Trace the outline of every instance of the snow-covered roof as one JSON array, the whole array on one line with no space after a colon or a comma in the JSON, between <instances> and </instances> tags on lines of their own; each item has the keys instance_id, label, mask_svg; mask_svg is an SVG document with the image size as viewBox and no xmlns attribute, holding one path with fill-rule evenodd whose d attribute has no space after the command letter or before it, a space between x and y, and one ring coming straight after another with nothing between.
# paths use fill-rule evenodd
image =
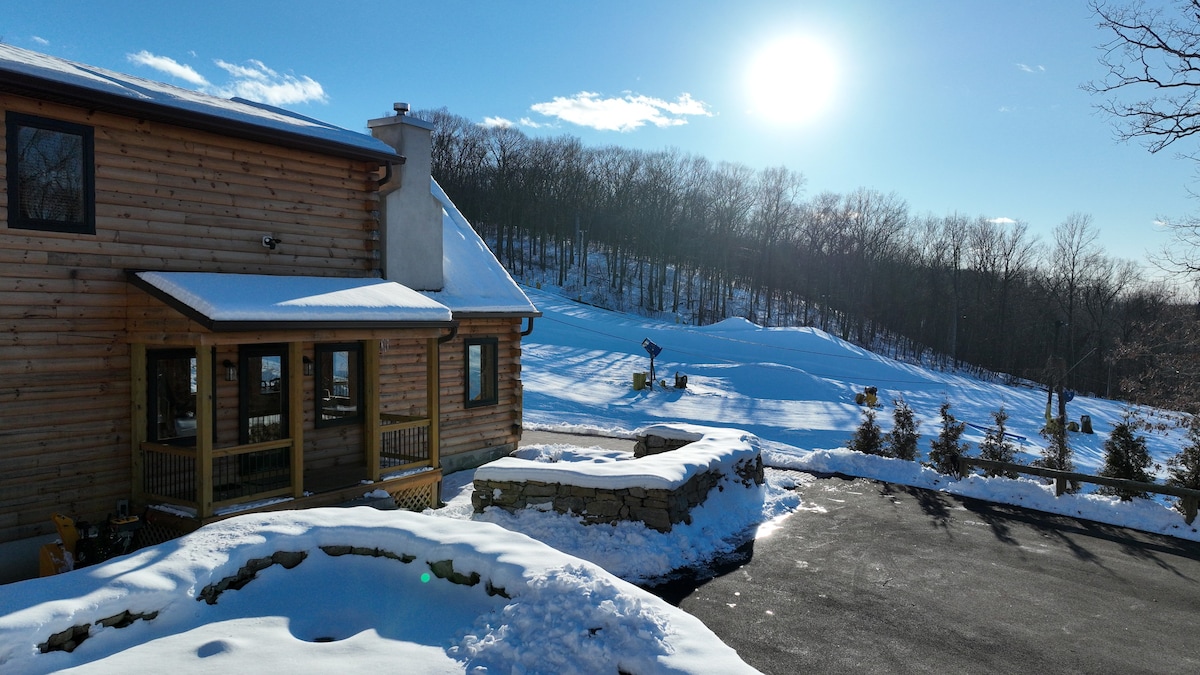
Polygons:
<instances>
[{"instance_id":1,"label":"snow-covered roof","mask_svg":"<svg viewBox=\"0 0 1200 675\"><path fill-rule=\"evenodd\" d=\"M265 323L304 326L383 327L421 325L448 325L453 319L449 308L398 283L374 278L315 277L193 272L166 272L144 271L131 275L136 284L214 331L244 329L247 325Z\"/></svg>"},{"instance_id":2,"label":"snow-covered roof","mask_svg":"<svg viewBox=\"0 0 1200 675\"><path fill-rule=\"evenodd\" d=\"M436 181L431 179L431 192L443 207L443 265L444 285L441 291L424 294L451 308L456 315L483 314L517 314L525 316L536 316L540 314L534 305L495 257Z\"/></svg>"},{"instance_id":3,"label":"snow-covered roof","mask_svg":"<svg viewBox=\"0 0 1200 675\"><path fill-rule=\"evenodd\" d=\"M226 99L147 79L87 65L0 43L0 91L9 91L124 114L132 114L173 124L347 157L397 162L403 161L393 148L369 135L344 129L282 109L238 98Z\"/></svg>"}]
</instances>

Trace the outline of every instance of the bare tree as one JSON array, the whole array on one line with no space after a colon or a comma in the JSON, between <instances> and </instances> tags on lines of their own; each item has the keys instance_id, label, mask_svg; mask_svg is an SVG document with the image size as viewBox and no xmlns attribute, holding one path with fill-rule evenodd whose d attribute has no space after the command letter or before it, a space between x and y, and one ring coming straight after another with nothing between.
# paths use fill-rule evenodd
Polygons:
<instances>
[{"instance_id":1,"label":"bare tree","mask_svg":"<svg viewBox=\"0 0 1200 675\"><path fill-rule=\"evenodd\" d=\"M1090 0L1089 5L1099 20L1098 27L1112 34L1111 39L1102 46L1103 54L1098 60L1108 70L1104 79L1087 83L1084 88L1090 92L1107 96L1100 108L1115 118L1119 136L1123 139L1143 138L1151 152L1157 152L1200 131L1200 0L1176 1L1174 12L1139 2L1129 5L1112 5L1104 0ZM1133 97L1132 102L1125 99L1125 94Z\"/></svg>"},{"instance_id":2,"label":"bare tree","mask_svg":"<svg viewBox=\"0 0 1200 675\"><path fill-rule=\"evenodd\" d=\"M1141 282L1141 269L1133 261L1101 256L1091 281L1085 288L1083 294L1083 304L1089 318L1089 329L1094 347L1095 378L1093 385L1099 392L1101 384L1106 396L1112 396L1113 376L1111 353L1117 338L1118 325L1113 316L1118 310L1120 298Z\"/></svg>"},{"instance_id":3,"label":"bare tree","mask_svg":"<svg viewBox=\"0 0 1200 675\"><path fill-rule=\"evenodd\" d=\"M758 248L759 257L754 268L757 278L752 294L756 294L761 290L765 300L766 322L770 324L773 317L773 297L779 285L779 268L782 262L780 252L781 245L785 237L794 231L798 208L798 200L805 182L804 175L781 166L759 170L755 184L755 204L751 219L751 234ZM751 305L752 312L756 305L753 299Z\"/></svg>"},{"instance_id":4,"label":"bare tree","mask_svg":"<svg viewBox=\"0 0 1200 675\"><path fill-rule=\"evenodd\" d=\"M1177 0L1171 9L1138 2L1128 5L1115 5L1103 0L1090 0L1089 5L1099 20L1098 27L1110 34L1099 61L1108 70L1104 78L1084 85L1084 90L1106 97L1098 107L1113 118L1118 136L1121 140L1142 139L1152 154L1200 132L1200 0ZM1166 246L1154 261L1166 271L1196 278L1200 273L1200 219L1191 217L1182 220L1162 219L1174 233L1175 244ZM1184 150L1182 156L1200 159L1195 150Z\"/></svg>"},{"instance_id":5,"label":"bare tree","mask_svg":"<svg viewBox=\"0 0 1200 675\"><path fill-rule=\"evenodd\" d=\"M1097 241L1099 233L1092 225L1090 214L1073 213L1054 230L1054 242L1050 250L1045 278L1054 301L1060 308L1062 326L1066 328L1065 348L1058 355L1066 358L1068 365L1075 363L1077 346L1076 339L1079 329L1076 323L1076 315L1082 304L1084 288L1091 280L1102 257Z\"/></svg>"}]
</instances>

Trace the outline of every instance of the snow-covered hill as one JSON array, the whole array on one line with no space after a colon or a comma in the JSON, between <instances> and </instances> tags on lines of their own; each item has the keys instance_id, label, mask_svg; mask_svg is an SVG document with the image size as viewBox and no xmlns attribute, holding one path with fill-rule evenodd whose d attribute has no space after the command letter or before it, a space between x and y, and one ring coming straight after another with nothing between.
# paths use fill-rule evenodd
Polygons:
<instances>
[{"instance_id":1,"label":"snow-covered hill","mask_svg":"<svg viewBox=\"0 0 1200 675\"><path fill-rule=\"evenodd\" d=\"M741 428L759 435L776 455L800 456L814 450L843 447L863 418L854 396L868 386L879 387L880 425L888 430L893 401L903 396L921 421L923 451L940 423L938 408L948 400L957 419L973 424L963 438L974 444L981 441L992 412L1003 406L1009 414L1008 431L1026 439L1019 443L1023 462L1037 457L1046 441L1038 434L1045 421L1046 391L984 382L973 377L932 371L877 355L814 328L764 328L738 318L703 327L672 325L582 305L545 290L525 289L544 315L524 342L525 425L532 428L577 430L620 436L648 424L672 421ZM1160 463L1178 451L1186 435L1168 412L1079 395L1067 407L1071 420L1090 415L1096 434L1072 433L1069 438L1077 469L1095 472L1103 463L1103 444L1114 424L1131 408L1151 422L1169 422L1170 430L1146 435L1151 455ZM640 344L646 337L664 349L655 362L658 378L666 380L667 388L633 391L633 372L649 370L649 358ZM676 371L688 376L687 389L672 388Z\"/></svg>"},{"instance_id":2,"label":"snow-covered hill","mask_svg":"<svg viewBox=\"0 0 1200 675\"><path fill-rule=\"evenodd\" d=\"M768 466L848 474L930 488L1192 539L1200 539L1199 522L1188 526L1165 498L1129 504L1091 493L1096 487L1085 483L1084 494L1055 497L1052 488L1038 480L973 477L955 482L915 462L861 455L844 448L863 416L854 395L870 385L879 388L879 424L885 431L891 428L892 401L901 397L912 407L921 423L920 453L925 454L940 425L939 406L949 400L954 417L970 424L964 437L975 453L993 412L1002 407L1009 413L1008 431L1020 437L1018 461L1027 463L1039 456L1047 441L1038 433L1045 422L1046 391L993 383L958 374L932 371L874 354L814 328L763 328L739 318L704 327L674 325L582 305L548 291L527 289L530 298L544 314L524 343L525 427L623 437L648 424L679 422L744 429L760 437ZM1144 433L1161 479L1166 461L1187 442L1180 414L1079 395L1067 407L1071 420L1090 415L1095 434L1069 433L1076 470L1094 473L1103 465L1103 444L1114 426L1128 410L1162 429ZM658 376L668 386L638 391L632 386L633 372L649 370L649 359L641 344L647 338L663 348L655 363ZM675 372L688 375L686 389L673 388Z\"/></svg>"}]
</instances>

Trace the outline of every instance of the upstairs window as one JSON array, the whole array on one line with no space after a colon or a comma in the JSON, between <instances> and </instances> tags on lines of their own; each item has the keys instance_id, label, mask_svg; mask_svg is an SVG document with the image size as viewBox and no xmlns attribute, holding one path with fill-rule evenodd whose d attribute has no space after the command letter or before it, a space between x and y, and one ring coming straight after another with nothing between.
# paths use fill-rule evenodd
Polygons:
<instances>
[{"instance_id":1,"label":"upstairs window","mask_svg":"<svg viewBox=\"0 0 1200 675\"><path fill-rule=\"evenodd\" d=\"M14 228L87 234L95 234L94 192L94 140L92 127L9 112L5 118L7 132L8 226Z\"/></svg>"},{"instance_id":2,"label":"upstairs window","mask_svg":"<svg viewBox=\"0 0 1200 675\"><path fill-rule=\"evenodd\" d=\"M496 338L475 338L466 340L465 347L466 375L465 390L466 388L465 407L472 407L494 405L498 402L498 342Z\"/></svg>"}]
</instances>

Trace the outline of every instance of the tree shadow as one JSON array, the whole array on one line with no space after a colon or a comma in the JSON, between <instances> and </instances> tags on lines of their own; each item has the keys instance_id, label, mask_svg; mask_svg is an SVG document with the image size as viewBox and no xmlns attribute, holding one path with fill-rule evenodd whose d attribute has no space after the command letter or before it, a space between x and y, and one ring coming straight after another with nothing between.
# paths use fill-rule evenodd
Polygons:
<instances>
[{"instance_id":1,"label":"tree shadow","mask_svg":"<svg viewBox=\"0 0 1200 675\"><path fill-rule=\"evenodd\" d=\"M1016 506L989 502L964 497L959 499L963 506L989 525L1001 541L1015 545L1021 545L1011 534L1012 530L1008 523L1022 523L1040 535L1058 541L1067 547L1076 557L1106 569L1099 557L1077 540L1084 537L1117 544L1123 554L1153 563L1162 569L1170 571L1182 579L1194 580L1169 561L1168 557L1179 557L1200 561L1200 543L1162 535L1151 534L1130 529L1062 515L1048 513Z\"/></svg>"},{"instance_id":2,"label":"tree shadow","mask_svg":"<svg viewBox=\"0 0 1200 675\"><path fill-rule=\"evenodd\" d=\"M892 497L897 494L903 494L913 499L918 505L924 514L930 517L932 526L948 530L949 523L952 517L950 497L939 492L890 483L883 483L879 491L882 496Z\"/></svg>"}]
</instances>

